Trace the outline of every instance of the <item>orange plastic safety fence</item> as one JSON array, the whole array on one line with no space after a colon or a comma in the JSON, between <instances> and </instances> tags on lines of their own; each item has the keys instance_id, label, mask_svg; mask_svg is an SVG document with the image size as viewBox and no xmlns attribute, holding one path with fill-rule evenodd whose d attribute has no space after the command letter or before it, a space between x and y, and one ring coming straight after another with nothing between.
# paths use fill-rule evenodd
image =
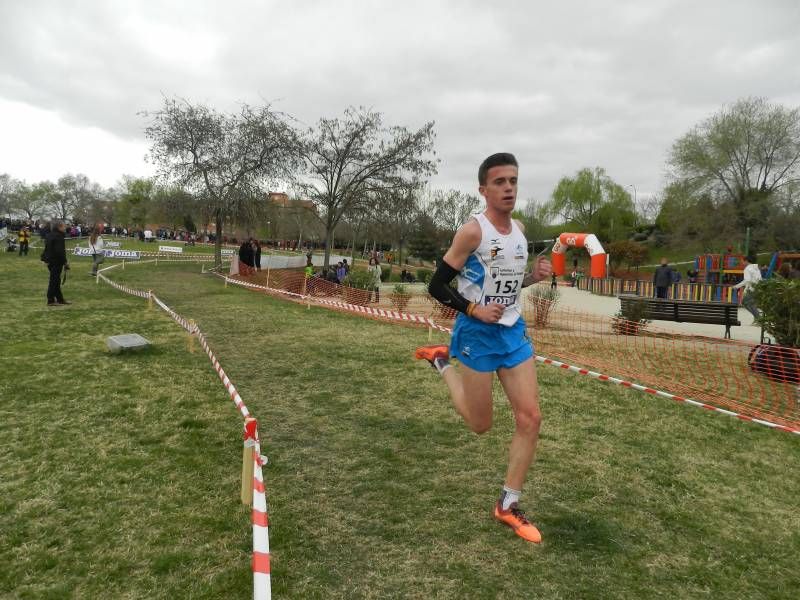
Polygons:
<instances>
[{"instance_id":1,"label":"orange plastic safety fence","mask_svg":"<svg viewBox=\"0 0 800 600\"><path fill-rule=\"evenodd\" d=\"M716 405L753 417L767 419L794 428L800 428L800 353L797 349L675 333L649 323L643 327L639 323L562 308L532 294L524 297L523 310L537 353ZM284 296L303 302L317 298L426 317L441 325L451 325L456 313L423 293L401 293L352 288L315 277L308 278L299 270L276 270L269 273L263 270L241 279L248 282L287 292ZM372 313L371 318L382 319Z\"/></svg>"}]
</instances>

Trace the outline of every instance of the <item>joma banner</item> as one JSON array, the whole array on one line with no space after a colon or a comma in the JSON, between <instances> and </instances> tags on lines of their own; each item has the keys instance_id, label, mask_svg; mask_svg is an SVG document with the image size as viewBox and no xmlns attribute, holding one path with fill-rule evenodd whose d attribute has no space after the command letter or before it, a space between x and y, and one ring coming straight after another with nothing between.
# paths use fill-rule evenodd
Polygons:
<instances>
[{"instance_id":1,"label":"joma banner","mask_svg":"<svg viewBox=\"0 0 800 600\"><path fill-rule=\"evenodd\" d=\"M138 251L124 250L114 250L106 249L101 253L107 258L112 258L134 260L140 260L140 254ZM74 256L92 256L93 254L91 248L80 247L76 246L74 249Z\"/></svg>"}]
</instances>

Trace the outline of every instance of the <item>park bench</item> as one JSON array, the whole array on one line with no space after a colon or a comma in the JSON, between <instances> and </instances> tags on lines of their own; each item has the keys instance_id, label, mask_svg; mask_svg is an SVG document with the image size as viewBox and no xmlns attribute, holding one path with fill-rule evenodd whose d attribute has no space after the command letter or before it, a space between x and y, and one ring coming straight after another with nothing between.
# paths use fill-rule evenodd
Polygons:
<instances>
[{"instance_id":1,"label":"park bench","mask_svg":"<svg viewBox=\"0 0 800 600\"><path fill-rule=\"evenodd\" d=\"M644 318L652 320L707 324L717 324L725 326L725 339L731 338L730 330L731 326L740 326L742 322L738 320L738 305L734 303L681 300L653 298L645 298L634 295L619 295L623 315L635 314L632 303L644 303Z\"/></svg>"}]
</instances>

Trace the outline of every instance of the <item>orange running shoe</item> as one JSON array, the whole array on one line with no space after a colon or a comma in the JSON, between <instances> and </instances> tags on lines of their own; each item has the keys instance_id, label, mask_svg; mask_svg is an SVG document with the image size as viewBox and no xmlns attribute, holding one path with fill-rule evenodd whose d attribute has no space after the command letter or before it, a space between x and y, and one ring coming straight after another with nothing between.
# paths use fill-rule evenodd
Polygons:
<instances>
[{"instance_id":1,"label":"orange running shoe","mask_svg":"<svg viewBox=\"0 0 800 600\"><path fill-rule=\"evenodd\" d=\"M449 351L447 345L429 345L418 347L415 352L415 358L427 360L435 369L436 367L435 361L439 358L445 362L449 360Z\"/></svg>"},{"instance_id":2,"label":"orange running shoe","mask_svg":"<svg viewBox=\"0 0 800 600\"><path fill-rule=\"evenodd\" d=\"M524 513L519 507L517 503L512 503L508 510L503 510L499 501L495 506L494 513L495 519L507 525L513 529L514 533L527 541L535 543L541 543L542 539L540 532L526 517Z\"/></svg>"}]
</instances>

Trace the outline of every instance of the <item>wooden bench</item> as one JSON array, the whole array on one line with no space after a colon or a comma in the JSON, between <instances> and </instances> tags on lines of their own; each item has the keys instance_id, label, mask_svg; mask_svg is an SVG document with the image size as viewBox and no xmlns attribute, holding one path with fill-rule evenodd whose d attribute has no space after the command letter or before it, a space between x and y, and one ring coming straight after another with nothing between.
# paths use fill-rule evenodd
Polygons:
<instances>
[{"instance_id":1,"label":"wooden bench","mask_svg":"<svg viewBox=\"0 0 800 600\"><path fill-rule=\"evenodd\" d=\"M619 295L622 314L632 314L633 308L632 303L643 303L645 307L644 319L707 324L717 324L725 326L725 338L731 338L730 327L742 325L738 319L738 304L721 302L707 302L652 298L646 298L634 295Z\"/></svg>"}]
</instances>

